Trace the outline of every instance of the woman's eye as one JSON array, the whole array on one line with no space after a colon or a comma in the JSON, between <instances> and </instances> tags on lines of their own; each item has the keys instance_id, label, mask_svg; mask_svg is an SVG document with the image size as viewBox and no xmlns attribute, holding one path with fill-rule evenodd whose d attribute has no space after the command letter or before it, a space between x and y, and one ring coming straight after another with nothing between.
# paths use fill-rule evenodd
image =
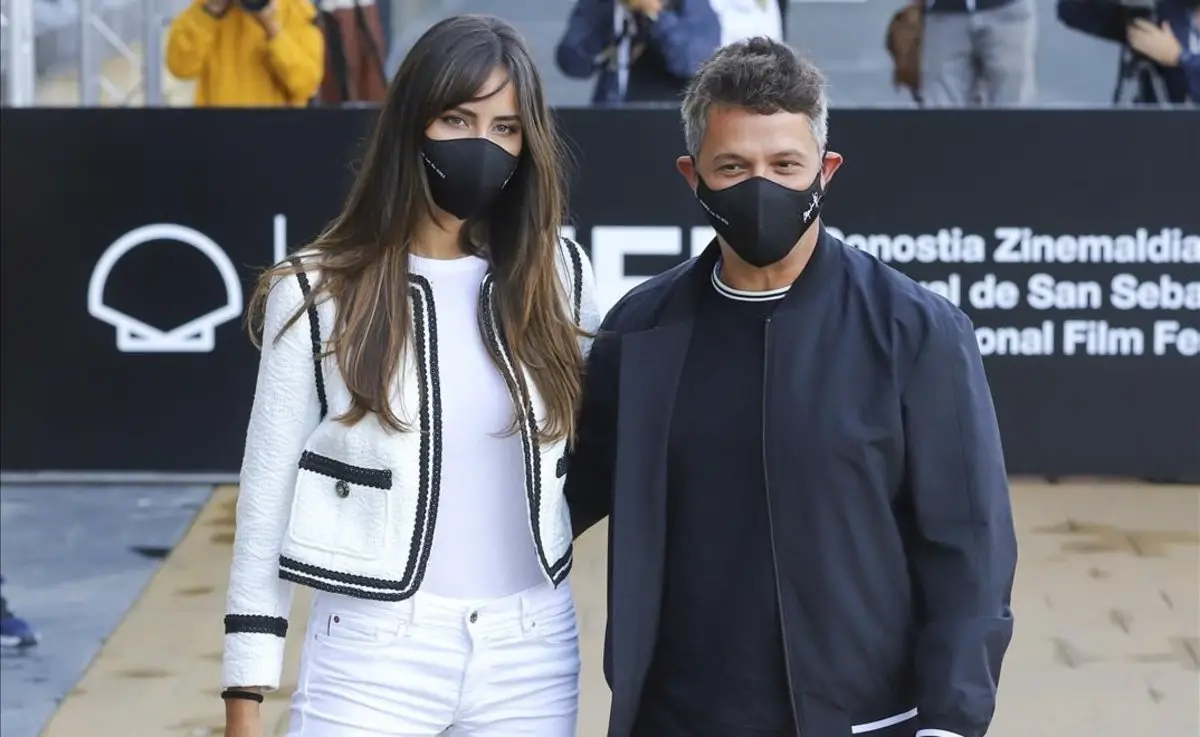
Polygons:
<instances>
[{"instance_id":1,"label":"woman's eye","mask_svg":"<svg viewBox=\"0 0 1200 737\"><path fill-rule=\"evenodd\" d=\"M443 121L450 125L458 127L466 124L466 122L461 116L453 115L448 115L443 117Z\"/></svg>"}]
</instances>

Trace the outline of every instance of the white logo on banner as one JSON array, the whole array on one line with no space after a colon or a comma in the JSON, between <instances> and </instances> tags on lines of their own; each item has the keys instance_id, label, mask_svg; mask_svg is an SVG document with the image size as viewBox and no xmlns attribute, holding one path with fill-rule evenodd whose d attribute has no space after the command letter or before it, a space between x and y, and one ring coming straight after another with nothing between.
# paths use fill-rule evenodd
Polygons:
<instances>
[{"instance_id":1,"label":"white logo on banner","mask_svg":"<svg viewBox=\"0 0 1200 737\"><path fill-rule=\"evenodd\" d=\"M211 352L215 345L215 327L240 316L243 308L242 288L236 269L226 253L210 238L196 230L177 224L161 223L139 227L121 236L106 249L93 269L88 288L88 311L93 317L116 327L116 343L118 350L128 353L188 353ZM138 245L157 240L177 241L197 249L215 265L224 283L226 302L223 306L168 331L163 331L104 304L104 293L108 278L119 260Z\"/></svg>"},{"instance_id":2,"label":"white logo on banner","mask_svg":"<svg viewBox=\"0 0 1200 737\"><path fill-rule=\"evenodd\" d=\"M684 229L673 226L597 226L591 229L591 252L597 292L597 302L602 314L606 312L629 291L651 277L647 275L629 275L626 270L626 258L630 256L684 256L688 258L700 255L715 236L715 231L709 226L698 226L687 229L690 245L686 250L683 243ZM564 228L564 235L572 238L573 228L569 234Z\"/></svg>"}]
</instances>

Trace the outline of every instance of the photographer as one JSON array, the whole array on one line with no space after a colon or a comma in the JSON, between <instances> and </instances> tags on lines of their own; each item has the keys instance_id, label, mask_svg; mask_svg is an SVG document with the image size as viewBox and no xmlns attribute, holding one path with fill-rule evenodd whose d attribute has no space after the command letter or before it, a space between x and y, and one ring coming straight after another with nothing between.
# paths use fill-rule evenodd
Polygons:
<instances>
[{"instance_id":1,"label":"photographer","mask_svg":"<svg viewBox=\"0 0 1200 737\"><path fill-rule=\"evenodd\" d=\"M718 16L709 0L578 0L573 8L565 33L556 50L556 63L566 76L581 79L599 75L593 97L593 103L606 103L678 101L685 85L702 63L710 57L720 45L722 30Z\"/></svg>"},{"instance_id":2,"label":"photographer","mask_svg":"<svg viewBox=\"0 0 1200 737\"><path fill-rule=\"evenodd\" d=\"M324 73L324 39L315 22L316 9L306 0L197 0L172 21L167 44L166 63L171 73L181 79L196 79L195 106L302 107L315 95Z\"/></svg>"},{"instance_id":3,"label":"photographer","mask_svg":"<svg viewBox=\"0 0 1200 737\"><path fill-rule=\"evenodd\" d=\"M1157 0L1152 7L1127 0L1059 0L1057 8L1060 20L1069 27L1087 34L1125 44L1117 97L1126 78L1133 73L1137 87L1135 103L1200 103L1200 0ZM1145 74L1134 71L1138 59L1147 60L1153 64L1153 70Z\"/></svg>"},{"instance_id":4,"label":"photographer","mask_svg":"<svg viewBox=\"0 0 1200 737\"><path fill-rule=\"evenodd\" d=\"M1035 56L1037 41L1037 15L1034 0L923 0L923 24L920 48L919 89L914 90L923 105L930 108L975 106L994 107L1026 106L1036 98Z\"/></svg>"}]
</instances>

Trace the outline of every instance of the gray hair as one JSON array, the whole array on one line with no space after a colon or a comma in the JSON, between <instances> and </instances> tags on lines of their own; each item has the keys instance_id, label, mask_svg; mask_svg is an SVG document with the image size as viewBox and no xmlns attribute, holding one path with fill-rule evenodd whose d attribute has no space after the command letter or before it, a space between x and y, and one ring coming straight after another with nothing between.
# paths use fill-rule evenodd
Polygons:
<instances>
[{"instance_id":1,"label":"gray hair","mask_svg":"<svg viewBox=\"0 0 1200 737\"><path fill-rule=\"evenodd\" d=\"M682 106L682 113L687 150L693 157L697 156L706 131L708 111L714 106L745 108L761 114L771 114L781 111L804 114L809 120L813 134L821 151L825 151L828 132L828 103L826 95L827 81L823 73L810 61L784 44L762 36L730 44L718 50L714 56L702 65L688 86Z\"/></svg>"}]
</instances>

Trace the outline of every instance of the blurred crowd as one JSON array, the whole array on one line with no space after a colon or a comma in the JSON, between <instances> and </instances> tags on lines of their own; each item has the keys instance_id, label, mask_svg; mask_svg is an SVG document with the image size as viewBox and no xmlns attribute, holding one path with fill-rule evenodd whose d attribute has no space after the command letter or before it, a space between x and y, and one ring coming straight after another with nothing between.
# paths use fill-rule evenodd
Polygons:
<instances>
[{"instance_id":1,"label":"blurred crowd","mask_svg":"<svg viewBox=\"0 0 1200 737\"><path fill-rule=\"evenodd\" d=\"M171 23L167 43L167 68L178 78L195 81L196 106L300 106L379 102L387 85L385 36L375 0L269 0L195 0ZM784 40L788 0L577 0L571 8L554 55L559 70L569 78L594 80L594 105L676 101L697 67L720 46L755 35ZM1035 55L1038 39L1035 0L899 0L883 42L894 63L892 82L926 107L1023 106L1033 103L1037 84ZM1056 0L1057 18L1070 29L1115 43L1120 51L1113 102L1185 104L1200 101L1200 0Z\"/></svg>"}]
</instances>

